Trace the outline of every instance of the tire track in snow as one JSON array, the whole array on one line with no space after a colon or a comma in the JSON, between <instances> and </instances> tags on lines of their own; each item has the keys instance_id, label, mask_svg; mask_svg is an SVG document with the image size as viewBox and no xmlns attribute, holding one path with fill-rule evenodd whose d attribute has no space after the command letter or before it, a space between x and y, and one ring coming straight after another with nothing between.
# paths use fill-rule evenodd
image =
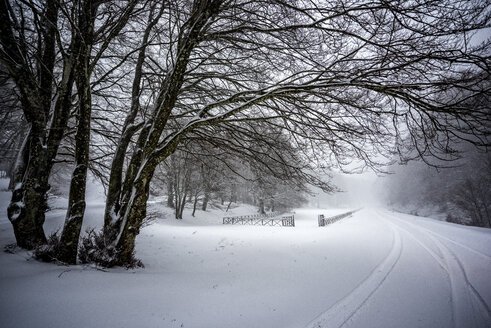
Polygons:
<instances>
[{"instance_id":1,"label":"tire track in snow","mask_svg":"<svg viewBox=\"0 0 491 328\"><path fill-rule=\"evenodd\" d=\"M423 227L420 229L427 231L427 232L432 234L451 243L461 247L470 251L478 255L485 257L489 260L491 260L491 256L489 255L474 249L475 248L470 247L455 241L447 237L443 236L428 229Z\"/></svg>"},{"instance_id":2,"label":"tire track in snow","mask_svg":"<svg viewBox=\"0 0 491 328\"><path fill-rule=\"evenodd\" d=\"M387 225L392 232L393 238L391 249L389 253L379 265L371 272L369 276L365 279L354 289L347 295L334 304L334 305L318 316L307 325L306 328L315 328L330 327L337 328L341 327L357 313L359 309L363 307L374 293L378 290L392 271L396 264L399 260L403 250L402 240L400 234L392 225Z\"/></svg>"},{"instance_id":3,"label":"tire track in snow","mask_svg":"<svg viewBox=\"0 0 491 328\"><path fill-rule=\"evenodd\" d=\"M432 230L422 226L417 225L418 229L423 230L434 235L438 237L461 247L481 256L485 257L490 260L491 260L491 256L487 254L477 250L473 248L458 242L438 233L433 231ZM410 224L414 226L414 223L407 222ZM402 219L397 219L400 220Z\"/></svg>"},{"instance_id":4,"label":"tire track in snow","mask_svg":"<svg viewBox=\"0 0 491 328\"><path fill-rule=\"evenodd\" d=\"M491 320L491 312L488 305L480 294L468 279L465 269L462 263L453 251L441 241L438 237L444 237L439 234L433 233L432 231L410 222L400 219L396 216L383 214L383 216L391 220L395 225L409 234L429 253L448 274L452 295L452 312L454 328L467 327L489 327ZM418 231L420 235L426 235L435 245L441 254L441 258L419 237L414 233L408 230L407 225ZM449 238L442 238L447 240Z\"/></svg>"}]
</instances>

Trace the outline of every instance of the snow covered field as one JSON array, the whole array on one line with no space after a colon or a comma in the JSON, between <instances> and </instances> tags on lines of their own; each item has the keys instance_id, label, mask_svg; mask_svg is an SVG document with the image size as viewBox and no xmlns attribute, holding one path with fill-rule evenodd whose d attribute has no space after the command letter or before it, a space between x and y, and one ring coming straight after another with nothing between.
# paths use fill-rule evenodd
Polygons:
<instances>
[{"instance_id":1,"label":"snow covered field","mask_svg":"<svg viewBox=\"0 0 491 328\"><path fill-rule=\"evenodd\" d=\"M376 209L365 209L330 226L319 228L317 224L317 214L334 215L349 209L300 209L295 212L296 228L221 225L222 216L252 212L253 208L241 207L227 213L216 209L206 213L198 212L195 219L185 212L183 221L176 221L164 207L153 204L152 211L163 210L165 214L143 229L137 240L137 255L147 267L135 270L111 269L102 271L92 267L82 266L65 267L37 262L29 258L29 252L0 253L0 327L280 327L491 327L491 230L467 227ZM15 242L11 227L6 217L7 192L0 192L0 242L2 246ZM93 203L88 209L86 225L101 225L103 203ZM47 233L55 230L63 223L64 211L60 209L49 212L46 224Z\"/></svg>"}]
</instances>

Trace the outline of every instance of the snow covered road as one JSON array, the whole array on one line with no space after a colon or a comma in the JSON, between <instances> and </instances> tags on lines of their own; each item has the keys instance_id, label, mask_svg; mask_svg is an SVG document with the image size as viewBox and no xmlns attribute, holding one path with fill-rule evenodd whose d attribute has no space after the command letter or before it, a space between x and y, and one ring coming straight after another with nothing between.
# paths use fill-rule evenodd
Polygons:
<instances>
[{"instance_id":1,"label":"snow covered road","mask_svg":"<svg viewBox=\"0 0 491 328\"><path fill-rule=\"evenodd\" d=\"M222 215L216 210L197 218L186 216L184 220L162 219L143 229L137 241L137 253L147 268L133 271L114 269L103 272L89 267L77 266L68 268L26 260L28 253L0 254L0 321L2 327L242 327L312 328L317 327L455 327L491 327L490 307L491 303L491 233L489 229L471 228L383 210L365 209L330 226L317 227L317 214L334 215L345 210L302 209L295 212L296 228L220 225ZM0 241L4 244L13 242L11 231L1 226ZM55 230L57 220L62 221L62 215L53 215L47 225ZM103 209L93 208L90 225L97 224L97 212Z\"/></svg>"},{"instance_id":2,"label":"snow covered road","mask_svg":"<svg viewBox=\"0 0 491 328\"><path fill-rule=\"evenodd\" d=\"M460 227L407 215L378 210L380 211L365 211L365 214L392 228L393 242L389 253L379 265L351 292L310 323L309 327L489 327L491 323L490 303L491 287L489 276L491 262L489 236L488 231ZM465 239L466 234L476 249L456 240ZM466 265L461 259L466 259Z\"/></svg>"}]
</instances>

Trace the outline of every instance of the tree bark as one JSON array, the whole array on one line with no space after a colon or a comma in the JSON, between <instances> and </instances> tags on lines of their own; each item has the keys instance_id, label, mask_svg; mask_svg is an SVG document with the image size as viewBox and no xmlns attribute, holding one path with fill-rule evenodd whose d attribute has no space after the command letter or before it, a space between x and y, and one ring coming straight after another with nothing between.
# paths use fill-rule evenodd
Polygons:
<instances>
[{"instance_id":1,"label":"tree bark","mask_svg":"<svg viewBox=\"0 0 491 328\"><path fill-rule=\"evenodd\" d=\"M263 197L262 199L261 197L259 200L259 207L258 212L261 214L265 214L264 201Z\"/></svg>"},{"instance_id":2,"label":"tree bark","mask_svg":"<svg viewBox=\"0 0 491 328\"><path fill-rule=\"evenodd\" d=\"M175 218L178 219L182 219L182 216L185 205L188 199L188 194L186 182L186 178L184 178L184 179L181 186L179 183L175 183L175 187L174 191L175 197ZM177 175L175 180L179 179L179 175ZM180 189L184 187L184 190ZM183 173L186 174L187 172Z\"/></svg>"},{"instance_id":3,"label":"tree bark","mask_svg":"<svg viewBox=\"0 0 491 328\"><path fill-rule=\"evenodd\" d=\"M72 38L70 46L70 55L64 59L62 77L57 89L58 96L52 112L53 95L52 97L54 71L56 30L58 13L58 1L50 0L45 3L45 14L42 19L39 37L44 46L39 48L37 58L42 62L39 66L39 84L38 78L30 69L30 65L26 60L28 56L23 45L26 41L22 35L18 38L14 36L12 23L6 1L0 1L0 41L7 56L5 63L9 73L19 90L22 109L26 119L30 127L15 165L12 197L7 212L14 229L17 245L30 250L38 245L46 242L43 226L45 219L47 193L50 187L48 181L52 166L67 124L70 111L72 90L74 74L73 55L77 53L76 41ZM48 120L51 111L51 117L49 125Z\"/></svg>"},{"instance_id":4,"label":"tree bark","mask_svg":"<svg viewBox=\"0 0 491 328\"><path fill-rule=\"evenodd\" d=\"M204 191L203 192L204 194L203 201L201 209L202 211L206 211L207 207L210 197L211 190L209 178L209 169L208 167L205 171L205 167L202 163L200 170L200 173L203 187Z\"/></svg>"},{"instance_id":5,"label":"tree bark","mask_svg":"<svg viewBox=\"0 0 491 328\"><path fill-rule=\"evenodd\" d=\"M83 10L79 14L79 22L81 37L80 53L76 73L76 82L79 100L78 113L77 132L75 138L75 167L72 176L70 187L68 207L65 222L60 241L61 243L61 250L60 260L66 263L75 264L77 259L78 246L79 238L86 206L85 197L87 174L89 159L90 127L92 104L91 98L90 73L89 69L93 39L94 29L94 23L99 3L88 0L84 2Z\"/></svg>"},{"instance_id":6,"label":"tree bark","mask_svg":"<svg viewBox=\"0 0 491 328\"><path fill-rule=\"evenodd\" d=\"M174 189L172 178L168 177L167 186L167 206L170 208L175 208L175 204Z\"/></svg>"},{"instance_id":7,"label":"tree bark","mask_svg":"<svg viewBox=\"0 0 491 328\"><path fill-rule=\"evenodd\" d=\"M12 224L16 241L18 246L27 249L32 249L38 245L46 242L43 226L45 220L46 202L46 194L49 189L48 180L49 175L46 172L46 154L39 138L39 131L31 130L27 138L26 145L28 148L27 164L23 160L16 169L16 174L20 179L15 185L12 194L12 198L7 210L8 216Z\"/></svg>"},{"instance_id":8,"label":"tree bark","mask_svg":"<svg viewBox=\"0 0 491 328\"><path fill-rule=\"evenodd\" d=\"M198 193L195 193L194 198L193 209L192 216L195 217L196 207L197 209L198 198L199 200L198 196Z\"/></svg>"},{"instance_id":9,"label":"tree bark","mask_svg":"<svg viewBox=\"0 0 491 328\"><path fill-rule=\"evenodd\" d=\"M209 201L210 195L208 191L205 191L204 198L203 197L202 211L206 211L207 210L207 206Z\"/></svg>"},{"instance_id":10,"label":"tree bark","mask_svg":"<svg viewBox=\"0 0 491 328\"><path fill-rule=\"evenodd\" d=\"M140 109L140 104L139 100L143 68L150 33L152 29L158 21L162 14L165 5L162 4L160 11L155 17L151 16L155 7L152 8L148 19L148 23L144 33L135 68L135 72L132 87L131 109L124 123L122 134L118 143L111 165L108 190L104 218L104 230L114 225L120 210L123 184L123 170L126 153L132 137L140 128L142 124L135 124L135 119ZM139 143L143 143L140 139L147 136L143 130L139 139ZM110 231L106 231L104 236L112 234ZM148 130L149 126L148 124L145 130Z\"/></svg>"},{"instance_id":11,"label":"tree bark","mask_svg":"<svg viewBox=\"0 0 491 328\"><path fill-rule=\"evenodd\" d=\"M124 216L120 232L115 241L117 254L113 261L114 265L124 266L128 266L132 264L134 260L134 250L136 237L139 233L143 220L146 216L146 203L148 199L149 189L149 177L140 177L135 183L132 191L132 195L128 203L127 210Z\"/></svg>"},{"instance_id":12,"label":"tree bark","mask_svg":"<svg viewBox=\"0 0 491 328\"><path fill-rule=\"evenodd\" d=\"M231 200L230 200L226 209L226 212L228 212L228 209L229 211L231 205L233 201Z\"/></svg>"}]
</instances>

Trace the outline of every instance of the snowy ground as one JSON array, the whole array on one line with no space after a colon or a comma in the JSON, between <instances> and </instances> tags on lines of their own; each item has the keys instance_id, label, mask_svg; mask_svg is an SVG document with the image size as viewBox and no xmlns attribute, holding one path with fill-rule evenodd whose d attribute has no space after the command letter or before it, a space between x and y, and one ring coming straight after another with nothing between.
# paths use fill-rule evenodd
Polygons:
<instances>
[{"instance_id":1,"label":"snowy ground","mask_svg":"<svg viewBox=\"0 0 491 328\"><path fill-rule=\"evenodd\" d=\"M37 262L29 258L29 252L0 253L0 326L7 327L299 327L491 327L490 311L491 299L491 230L472 228L381 210L365 209L328 227L317 228L317 214L338 214L348 209L302 209L295 212L296 228L221 225L222 216L249 213L253 208L241 207L228 214L215 209L192 218L187 211L183 221L176 221L164 207L153 204L152 212L163 210L165 214L143 229L137 241L137 255L147 267L136 270L111 269L106 272L90 267L79 266L67 267ZM10 224L5 216L9 193L0 191L0 242L2 246L14 242ZM89 207L87 225L100 225L103 203L94 203ZM59 208L48 215L46 231L56 230L63 220L64 212Z\"/></svg>"}]
</instances>

